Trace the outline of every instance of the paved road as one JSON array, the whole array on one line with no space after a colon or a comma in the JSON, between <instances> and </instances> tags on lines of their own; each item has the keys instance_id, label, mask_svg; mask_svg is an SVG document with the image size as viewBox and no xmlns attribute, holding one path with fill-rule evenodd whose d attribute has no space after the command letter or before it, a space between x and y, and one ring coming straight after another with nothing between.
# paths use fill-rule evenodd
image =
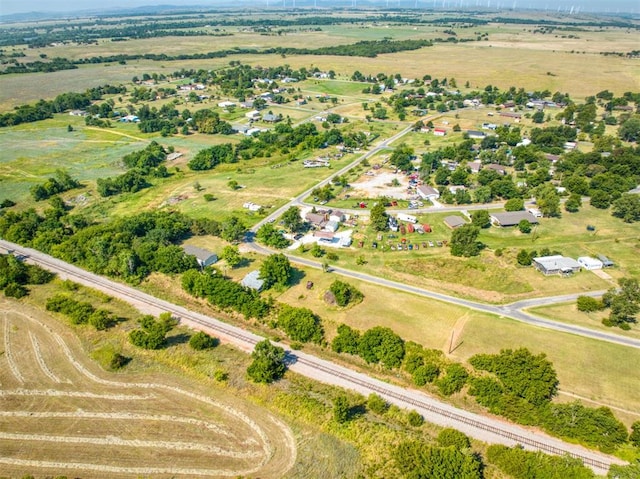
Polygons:
<instances>
[{"instance_id":1,"label":"paved road","mask_svg":"<svg viewBox=\"0 0 640 479\"><path fill-rule=\"evenodd\" d=\"M520 444L531 450L539 450L553 454L568 454L581 460L599 474L606 472L611 464L625 464L621 460L565 442L534 430L512 424L498 418L485 416L461 410L418 391L396 386L300 351L291 351L282 345L287 351L288 366L291 370L319 381L357 391L365 395L377 393L388 401L401 407L414 409L424 416L427 421L446 427L453 427L477 439L490 443L510 445ZM159 299L130 287L96 275L37 251L0 240L0 248L25 257L27 261L38 264L60 276L99 290L128 302L143 312L157 315L162 312L170 312L186 325L213 333L223 341L230 343L243 350L250 351L262 337L203 314L194 312L164 300Z\"/></svg>"}]
</instances>

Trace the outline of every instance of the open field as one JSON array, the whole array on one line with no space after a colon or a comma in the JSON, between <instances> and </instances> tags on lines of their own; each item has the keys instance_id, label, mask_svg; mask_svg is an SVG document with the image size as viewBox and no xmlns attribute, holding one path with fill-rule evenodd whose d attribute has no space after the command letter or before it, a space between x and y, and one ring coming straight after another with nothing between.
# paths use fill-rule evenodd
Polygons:
<instances>
[{"instance_id":1,"label":"open field","mask_svg":"<svg viewBox=\"0 0 640 479\"><path fill-rule=\"evenodd\" d=\"M1 464L4 473L19 475L26 472L60 472L67 470L82 473L84 477L127 477L151 474L157 477L222 477L257 473L265 477L279 477L295 463L296 447L292 432L286 425L266 412L257 410L219 390L214 394L186 388L170 378L159 375L107 375L86 362L78 351L77 341L43 314L29 308L12 309L16 306L3 302L2 325L2 409L0 420Z\"/></svg>"}]
</instances>

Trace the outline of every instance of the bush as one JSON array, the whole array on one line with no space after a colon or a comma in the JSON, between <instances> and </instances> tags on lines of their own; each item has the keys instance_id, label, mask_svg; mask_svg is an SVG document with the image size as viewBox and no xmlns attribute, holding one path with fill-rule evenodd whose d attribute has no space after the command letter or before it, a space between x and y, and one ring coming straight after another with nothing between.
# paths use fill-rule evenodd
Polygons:
<instances>
[{"instance_id":1,"label":"bush","mask_svg":"<svg viewBox=\"0 0 640 479\"><path fill-rule=\"evenodd\" d=\"M531 224L528 220L524 219L519 222L518 227L520 232L524 234L526 234L530 233L532 228Z\"/></svg>"},{"instance_id":2,"label":"bush","mask_svg":"<svg viewBox=\"0 0 640 479\"><path fill-rule=\"evenodd\" d=\"M381 397L375 393L371 393L368 398L367 402L367 406L370 411L376 414L382 415L388 410L389 404Z\"/></svg>"},{"instance_id":3,"label":"bush","mask_svg":"<svg viewBox=\"0 0 640 479\"><path fill-rule=\"evenodd\" d=\"M257 343L252 354L253 361L247 369L247 374L249 378L258 383L271 383L282 378L286 370L285 359L285 352L282 348L275 346L267 339Z\"/></svg>"},{"instance_id":4,"label":"bush","mask_svg":"<svg viewBox=\"0 0 640 479\"><path fill-rule=\"evenodd\" d=\"M329 289L334 295L338 306L344 307L350 304L359 303L363 298L363 294L353 286L339 280L335 280L331 285Z\"/></svg>"},{"instance_id":5,"label":"bush","mask_svg":"<svg viewBox=\"0 0 640 479\"><path fill-rule=\"evenodd\" d=\"M424 424L424 420L423 416L418 413L417 411L413 410L408 413L407 418L409 425L413 427L419 427L423 425Z\"/></svg>"},{"instance_id":6,"label":"bush","mask_svg":"<svg viewBox=\"0 0 640 479\"><path fill-rule=\"evenodd\" d=\"M463 433L457 430L450 428L446 428L441 431L438 436L437 439L438 444L442 447L454 447L457 449L466 449L472 447L469 438Z\"/></svg>"},{"instance_id":7,"label":"bush","mask_svg":"<svg viewBox=\"0 0 640 479\"><path fill-rule=\"evenodd\" d=\"M11 282L4 288L4 292L7 297L12 297L18 299L28 295L28 289L24 286L15 282Z\"/></svg>"},{"instance_id":8,"label":"bush","mask_svg":"<svg viewBox=\"0 0 640 479\"><path fill-rule=\"evenodd\" d=\"M140 348L154 350L159 349L166 345L166 334L176 325L175 320L171 317L170 313L163 313L158 320L149 314L138 320L142 328L134 330L129 333L129 339L131 343Z\"/></svg>"},{"instance_id":9,"label":"bush","mask_svg":"<svg viewBox=\"0 0 640 479\"><path fill-rule=\"evenodd\" d=\"M591 312L603 310L605 307L604 303L600 300L589 296L579 296L577 299L577 310L584 312Z\"/></svg>"},{"instance_id":10,"label":"bush","mask_svg":"<svg viewBox=\"0 0 640 479\"><path fill-rule=\"evenodd\" d=\"M317 344L323 340L324 336L320 320L317 315L307 308L300 308L284 305L278 317L277 323L279 327L283 329L292 340L303 342L313 342Z\"/></svg>"},{"instance_id":11,"label":"bush","mask_svg":"<svg viewBox=\"0 0 640 479\"><path fill-rule=\"evenodd\" d=\"M438 376L440 371L437 365L433 364L426 364L416 368L413 373L413 381L416 386L423 386L434 381Z\"/></svg>"},{"instance_id":12,"label":"bush","mask_svg":"<svg viewBox=\"0 0 640 479\"><path fill-rule=\"evenodd\" d=\"M461 364L451 364L446 369L446 376L440 379L436 383L441 393L448 396L460 391L465 385L469 376L467 371Z\"/></svg>"},{"instance_id":13,"label":"bush","mask_svg":"<svg viewBox=\"0 0 640 479\"><path fill-rule=\"evenodd\" d=\"M217 339L201 331L200 331L191 336L189 343L190 347L195 350L204 350L214 348L218 343Z\"/></svg>"}]
</instances>

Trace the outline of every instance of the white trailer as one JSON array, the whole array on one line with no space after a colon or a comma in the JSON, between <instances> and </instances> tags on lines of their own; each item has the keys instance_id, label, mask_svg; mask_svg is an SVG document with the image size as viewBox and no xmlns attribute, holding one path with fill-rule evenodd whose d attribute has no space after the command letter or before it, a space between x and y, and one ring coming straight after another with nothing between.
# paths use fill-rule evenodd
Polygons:
<instances>
[{"instance_id":1,"label":"white trailer","mask_svg":"<svg viewBox=\"0 0 640 479\"><path fill-rule=\"evenodd\" d=\"M406 214L400 213L397 215L397 219L400 221L408 222L414 224L418 223L418 219L414 216Z\"/></svg>"}]
</instances>

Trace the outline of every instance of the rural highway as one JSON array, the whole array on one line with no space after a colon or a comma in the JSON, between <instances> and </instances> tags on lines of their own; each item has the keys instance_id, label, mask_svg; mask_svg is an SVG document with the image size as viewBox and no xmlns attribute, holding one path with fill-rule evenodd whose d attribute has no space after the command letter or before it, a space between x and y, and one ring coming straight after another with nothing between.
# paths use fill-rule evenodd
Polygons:
<instances>
[{"instance_id":1,"label":"rural highway","mask_svg":"<svg viewBox=\"0 0 640 479\"><path fill-rule=\"evenodd\" d=\"M293 371L319 381L354 390L364 395L377 393L388 401L401 407L414 409L424 416L425 420L446 427L453 427L475 438L486 442L510 445L520 444L529 449L542 451L551 454L568 455L578 458L598 473L605 474L611 464L625 464L620 459L565 442L534 430L515 425L498 418L485 416L459 409L435 399L419 391L393 385L303 352L290 350L283 346L287 352L288 367ZM128 302L144 313L155 314L170 312L184 324L194 328L207 331L245 351L251 351L255 345L264 338L206 315L192 311L127 286L96 275L35 250L0 240L0 248L51 271L66 279L91 287Z\"/></svg>"},{"instance_id":2,"label":"rural highway","mask_svg":"<svg viewBox=\"0 0 640 479\"><path fill-rule=\"evenodd\" d=\"M615 334L543 318L524 311L524 308L574 301L581 295L599 297L606 291L597 291L559 296L545 297L525 300L505 305L494 305L472 301L428 290L364 273L334 266L330 266L330 272L332 273L428 298L454 304L471 309L519 321L534 326L576 335L592 339L605 341L624 346L640 349L640 340ZM322 264L312 260L285 253L292 262L319 269L323 268ZM273 251L254 242L247 243L255 251L262 254L272 254Z\"/></svg>"}]
</instances>

